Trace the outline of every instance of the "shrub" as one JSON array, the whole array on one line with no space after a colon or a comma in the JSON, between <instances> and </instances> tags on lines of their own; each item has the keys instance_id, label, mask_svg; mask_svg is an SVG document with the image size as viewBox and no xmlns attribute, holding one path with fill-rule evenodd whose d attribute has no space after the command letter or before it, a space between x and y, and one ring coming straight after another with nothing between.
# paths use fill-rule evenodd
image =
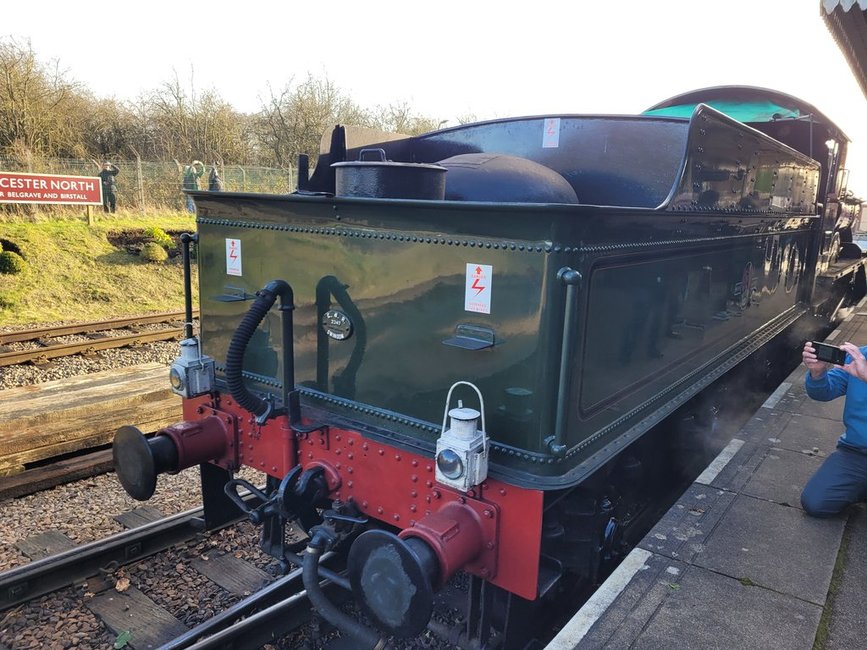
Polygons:
<instances>
[{"instance_id":1,"label":"shrub","mask_svg":"<svg viewBox=\"0 0 867 650\"><path fill-rule=\"evenodd\" d=\"M161 263L168 259L168 255L165 249L157 243L153 242L149 242L143 245L141 253L141 257L148 262L156 262Z\"/></svg>"},{"instance_id":2,"label":"shrub","mask_svg":"<svg viewBox=\"0 0 867 650\"><path fill-rule=\"evenodd\" d=\"M166 250L171 249L175 247L174 241L172 239L165 231L158 227L152 227L145 230L145 235L155 243L159 245Z\"/></svg>"},{"instance_id":3,"label":"shrub","mask_svg":"<svg viewBox=\"0 0 867 650\"><path fill-rule=\"evenodd\" d=\"M19 255L11 251L0 252L0 273L9 274L17 274L23 271L26 266L25 260Z\"/></svg>"},{"instance_id":4,"label":"shrub","mask_svg":"<svg viewBox=\"0 0 867 650\"><path fill-rule=\"evenodd\" d=\"M15 243L7 239L0 238L0 251L10 251L22 256L23 257L22 251Z\"/></svg>"}]
</instances>

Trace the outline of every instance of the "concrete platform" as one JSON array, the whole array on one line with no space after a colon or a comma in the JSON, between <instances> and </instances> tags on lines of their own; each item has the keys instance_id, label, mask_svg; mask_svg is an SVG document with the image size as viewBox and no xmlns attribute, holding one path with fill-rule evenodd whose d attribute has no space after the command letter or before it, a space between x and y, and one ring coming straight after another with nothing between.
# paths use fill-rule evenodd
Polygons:
<instances>
[{"instance_id":1,"label":"concrete platform","mask_svg":"<svg viewBox=\"0 0 867 650\"><path fill-rule=\"evenodd\" d=\"M717 649L755 648L789 650L867 648L867 503L858 504L834 519L809 518L800 507L800 492L811 475L834 448L842 430L843 398L825 404L808 399L804 387L805 368L801 365L772 395L719 456L674 505L549 645L548 650L644 648ZM867 309L848 318L828 339L867 344Z\"/></svg>"}]
</instances>

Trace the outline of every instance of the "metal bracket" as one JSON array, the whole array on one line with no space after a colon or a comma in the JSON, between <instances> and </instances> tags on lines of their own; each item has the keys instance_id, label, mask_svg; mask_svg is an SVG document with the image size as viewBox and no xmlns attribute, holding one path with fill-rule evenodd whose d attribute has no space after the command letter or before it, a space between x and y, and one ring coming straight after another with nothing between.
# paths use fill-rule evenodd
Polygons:
<instances>
[{"instance_id":1,"label":"metal bracket","mask_svg":"<svg viewBox=\"0 0 867 650\"><path fill-rule=\"evenodd\" d=\"M322 447L326 450L330 448L330 430L328 424L320 423L316 423L309 425L304 425L296 424L290 425L292 431L296 434L299 439L307 439L313 432L320 431L320 440Z\"/></svg>"},{"instance_id":2,"label":"metal bracket","mask_svg":"<svg viewBox=\"0 0 867 650\"><path fill-rule=\"evenodd\" d=\"M257 295L248 293L244 288L231 286L232 285L225 285L224 287L225 293L220 295L214 296L213 299L220 302L237 302L250 300L254 299Z\"/></svg>"}]
</instances>

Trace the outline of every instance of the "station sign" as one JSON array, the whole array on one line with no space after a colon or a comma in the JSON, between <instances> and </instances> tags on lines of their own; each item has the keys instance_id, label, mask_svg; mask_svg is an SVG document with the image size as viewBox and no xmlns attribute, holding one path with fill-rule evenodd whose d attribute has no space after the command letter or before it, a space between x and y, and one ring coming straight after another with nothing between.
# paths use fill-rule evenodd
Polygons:
<instances>
[{"instance_id":1,"label":"station sign","mask_svg":"<svg viewBox=\"0 0 867 650\"><path fill-rule=\"evenodd\" d=\"M101 205L103 201L100 177L37 174L0 171L0 203L62 204L75 205Z\"/></svg>"}]
</instances>

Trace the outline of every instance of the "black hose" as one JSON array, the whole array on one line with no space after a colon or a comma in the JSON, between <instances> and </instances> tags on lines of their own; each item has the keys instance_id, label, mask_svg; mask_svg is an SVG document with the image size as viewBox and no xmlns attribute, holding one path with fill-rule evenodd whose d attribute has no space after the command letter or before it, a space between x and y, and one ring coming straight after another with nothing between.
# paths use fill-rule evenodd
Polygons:
<instances>
[{"instance_id":1,"label":"black hose","mask_svg":"<svg viewBox=\"0 0 867 650\"><path fill-rule=\"evenodd\" d=\"M313 539L304 554L302 576L307 595L315 610L327 621L333 624L341 631L363 643L365 648L381 649L386 647L384 642L376 632L359 623L340 611L327 597L322 591L319 582L319 560L322 550L314 546Z\"/></svg>"},{"instance_id":2,"label":"black hose","mask_svg":"<svg viewBox=\"0 0 867 650\"><path fill-rule=\"evenodd\" d=\"M348 579L344 576L321 565L321 562L318 570L319 576L323 577L342 589L351 592L352 588ZM288 562L297 566L303 566L304 561L303 556L295 553L285 552L284 557Z\"/></svg>"},{"instance_id":3,"label":"black hose","mask_svg":"<svg viewBox=\"0 0 867 650\"><path fill-rule=\"evenodd\" d=\"M233 335L226 355L226 379L230 393L239 405L259 418L267 415L271 408L269 403L248 391L243 381L243 360L248 344L259 325L280 295L282 304L291 304L293 297L291 288L285 281L276 280L268 283L264 288L257 292L257 297Z\"/></svg>"}]
</instances>

